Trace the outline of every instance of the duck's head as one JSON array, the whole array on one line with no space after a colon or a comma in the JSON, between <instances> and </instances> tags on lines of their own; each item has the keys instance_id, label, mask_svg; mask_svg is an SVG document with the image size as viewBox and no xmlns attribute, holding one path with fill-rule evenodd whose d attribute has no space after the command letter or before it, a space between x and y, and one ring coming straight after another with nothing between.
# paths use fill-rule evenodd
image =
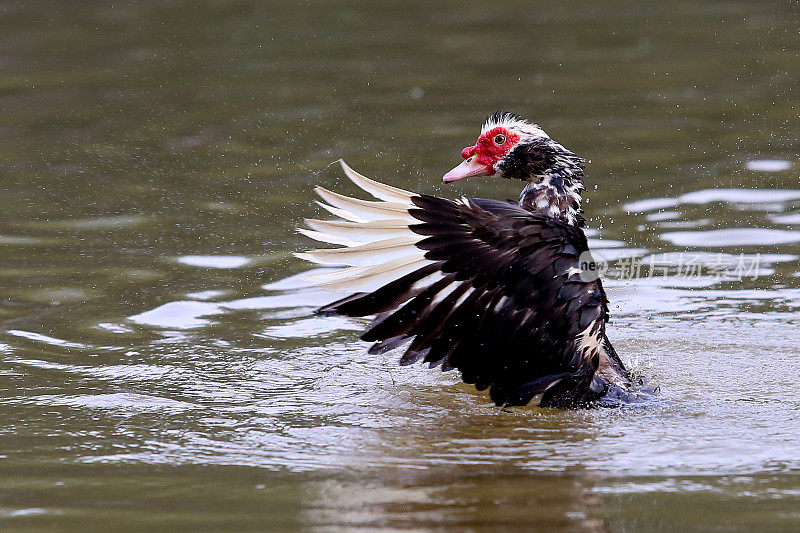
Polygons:
<instances>
[{"instance_id":1,"label":"duck's head","mask_svg":"<svg viewBox=\"0 0 800 533\"><path fill-rule=\"evenodd\" d=\"M474 176L492 176L513 178L521 177L507 171L516 165L512 164L523 152L522 147L532 144L539 144L545 141L550 141L550 137L543 131L539 125L528 121L513 113L502 111L498 111L487 117L476 143L463 149L461 155L464 161L443 176L443 182L447 183Z\"/></svg>"}]
</instances>

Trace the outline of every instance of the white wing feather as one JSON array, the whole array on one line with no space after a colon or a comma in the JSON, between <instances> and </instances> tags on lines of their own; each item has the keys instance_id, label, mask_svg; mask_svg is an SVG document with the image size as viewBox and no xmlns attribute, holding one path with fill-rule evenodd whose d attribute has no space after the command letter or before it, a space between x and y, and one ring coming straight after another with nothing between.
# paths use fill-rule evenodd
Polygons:
<instances>
[{"instance_id":1,"label":"white wing feather","mask_svg":"<svg viewBox=\"0 0 800 533\"><path fill-rule=\"evenodd\" d=\"M305 284L335 291L370 291L431 263L424 258L424 252L414 245L424 237L411 231L409 225L419 223L408 211L415 206L412 201L415 194L368 178L354 171L343 160L339 161L349 180L380 201L369 201L345 196L320 187L315 187L315 191L325 202L316 203L340 219L336 220L307 219L306 223L311 229L297 229L300 233L318 241L341 245L341 248L319 249L294 254L298 257L325 266L346 266L346 268L317 270L312 274L298 276ZM433 278L424 280L424 284L431 283Z\"/></svg>"},{"instance_id":2,"label":"white wing feather","mask_svg":"<svg viewBox=\"0 0 800 533\"><path fill-rule=\"evenodd\" d=\"M345 163L341 158L339 162L348 178L359 187L372 195L376 198L388 202L395 202L407 204L412 204L411 199L415 194L405 190L378 182L368 178L355 171Z\"/></svg>"}]
</instances>

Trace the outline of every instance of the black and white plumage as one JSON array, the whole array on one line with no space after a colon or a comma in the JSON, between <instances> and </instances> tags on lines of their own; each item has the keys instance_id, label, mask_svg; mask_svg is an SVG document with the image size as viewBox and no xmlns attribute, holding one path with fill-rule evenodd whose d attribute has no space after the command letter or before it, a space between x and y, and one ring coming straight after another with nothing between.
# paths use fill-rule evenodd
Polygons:
<instances>
[{"instance_id":1,"label":"black and white plumage","mask_svg":"<svg viewBox=\"0 0 800 533\"><path fill-rule=\"evenodd\" d=\"M423 361L443 370L459 369L464 381L489 392L496 405L524 405L536 400L542 406L583 406L612 391L624 396L633 381L606 336L607 300L601 281L583 276L578 257L588 250L580 209L580 193L583 189L583 160L548 137L540 127L506 112L489 116L476 145L463 149L464 162L444 176L446 182L470 176L491 175L527 181L518 204L494 200L462 198L454 201L409 192L365 178L341 162L347 177L379 201L368 201L346 197L318 187L316 191L326 203L318 203L341 220L306 220L311 230L299 230L309 237L342 247L307 251L296 255L320 265L346 267L305 277L307 284L345 293L344 297L319 309L318 313L376 317L361 339L374 343L368 353L379 354L405 345L401 366Z\"/></svg>"}]
</instances>

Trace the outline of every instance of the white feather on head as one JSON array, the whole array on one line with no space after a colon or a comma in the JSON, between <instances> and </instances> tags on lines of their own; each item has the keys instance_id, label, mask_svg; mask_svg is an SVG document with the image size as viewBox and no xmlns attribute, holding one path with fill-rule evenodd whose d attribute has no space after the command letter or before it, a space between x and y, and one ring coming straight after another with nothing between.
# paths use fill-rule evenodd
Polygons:
<instances>
[{"instance_id":1,"label":"white feather on head","mask_svg":"<svg viewBox=\"0 0 800 533\"><path fill-rule=\"evenodd\" d=\"M550 138L538 124L529 121L513 113L505 111L497 111L487 117L481 129L481 135L498 126L504 127L519 134L524 137L541 137Z\"/></svg>"}]
</instances>

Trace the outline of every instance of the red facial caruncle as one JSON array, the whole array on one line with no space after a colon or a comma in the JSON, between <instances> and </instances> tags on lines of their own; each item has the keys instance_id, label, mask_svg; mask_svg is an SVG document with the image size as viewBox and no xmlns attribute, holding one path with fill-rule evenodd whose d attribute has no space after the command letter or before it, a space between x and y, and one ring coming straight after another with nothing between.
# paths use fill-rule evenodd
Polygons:
<instances>
[{"instance_id":1,"label":"red facial caruncle","mask_svg":"<svg viewBox=\"0 0 800 533\"><path fill-rule=\"evenodd\" d=\"M475 145L464 148L461 155L466 160L461 164L443 176L443 182L450 182L473 176L490 176L495 174L494 165L504 157L520 140L520 135L501 126L497 126L479 136Z\"/></svg>"},{"instance_id":2,"label":"red facial caruncle","mask_svg":"<svg viewBox=\"0 0 800 533\"><path fill-rule=\"evenodd\" d=\"M520 139L519 134L512 132L501 126L497 126L479 136L474 146L465 148L462 152L462 156L465 160L474 155L478 163L491 166L498 162ZM495 174L493 168L489 175Z\"/></svg>"}]
</instances>

